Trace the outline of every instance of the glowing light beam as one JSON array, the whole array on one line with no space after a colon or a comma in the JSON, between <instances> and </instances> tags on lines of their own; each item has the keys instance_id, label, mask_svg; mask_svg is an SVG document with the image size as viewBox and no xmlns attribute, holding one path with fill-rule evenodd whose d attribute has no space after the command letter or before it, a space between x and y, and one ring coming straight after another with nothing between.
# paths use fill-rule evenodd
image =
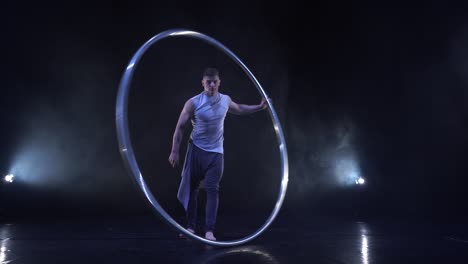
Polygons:
<instances>
[{"instance_id":1,"label":"glowing light beam","mask_svg":"<svg viewBox=\"0 0 468 264\"><path fill-rule=\"evenodd\" d=\"M4 181L8 183L12 183L14 181L14 177L16 177L12 174L9 174L4 177Z\"/></svg>"}]
</instances>

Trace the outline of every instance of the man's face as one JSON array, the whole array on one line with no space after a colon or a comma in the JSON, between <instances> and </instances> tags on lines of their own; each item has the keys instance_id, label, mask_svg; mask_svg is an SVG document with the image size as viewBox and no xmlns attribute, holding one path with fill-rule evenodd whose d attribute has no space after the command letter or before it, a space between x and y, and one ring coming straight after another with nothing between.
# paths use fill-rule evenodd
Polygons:
<instances>
[{"instance_id":1,"label":"man's face","mask_svg":"<svg viewBox=\"0 0 468 264\"><path fill-rule=\"evenodd\" d=\"M202 80L202 86L203 86L205 91L212 95L218 91L220 84L221 80L220 82L219 76L204 76Z\"/></svg>"}]
</instances>

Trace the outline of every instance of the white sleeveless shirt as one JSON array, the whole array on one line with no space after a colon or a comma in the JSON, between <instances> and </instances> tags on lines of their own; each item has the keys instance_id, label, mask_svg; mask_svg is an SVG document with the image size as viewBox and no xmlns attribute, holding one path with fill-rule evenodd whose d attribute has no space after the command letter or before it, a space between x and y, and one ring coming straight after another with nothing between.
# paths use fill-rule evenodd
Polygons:
<instances>
[{"instance_id":1,"label":"white sleeveless shirt","mask_svg":"<svg viewBox=\"0 0 468 264\"><path fill-rule=\"evenodd\" d=\"M226 114L227 114L230 102L230 98L226 95L219 93L210 97L203 92L198 95L191 98L194 108L194 114L191 121L193 126L191 137L193 144L202 149L209 152L215 152L223 154L224 128L224 122Z\"/></svg>"}]
</instances>

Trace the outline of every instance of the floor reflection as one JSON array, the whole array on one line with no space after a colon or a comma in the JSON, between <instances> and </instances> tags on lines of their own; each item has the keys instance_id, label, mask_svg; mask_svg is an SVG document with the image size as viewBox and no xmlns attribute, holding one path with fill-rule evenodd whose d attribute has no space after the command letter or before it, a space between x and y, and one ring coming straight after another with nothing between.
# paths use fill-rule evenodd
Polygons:
<instances>
[{"instance_id":1,"label":"floor reflection","mask_svg":"<svg viewBox=\"0 0 468 264\"><path fill-rule=\"evenodd\" d=\"M278 264L280 263L274 255L266 249L262 247L258 246L242 246L238 247L222 249L211 247L207 247L205 253L200 256L194 263L204 263L202 264L213 263L227 262L238 263L250 263L273 264Z\"/></svg>"},{"instance_id":2,"label":"floor reflection","mask_svg":"<svg viewBox=\"0 0 468 264\"><path fill-rule=\"evenodd\" d=\"M365 264L369 264L369 239L368 232L369 234L368 228L366 224L362 222L358 222L360 230L361 240L361 255L362 263Z\"/></svg>"},{"instance_id":3,"label":"floor reflection","mask_svg":"<svg viewBox=\"0 0 468 264\"><path fill-rule=\"evenodd\" d=\"M0 240L1 238L0 247L0 264L6 264L13 261L12 260L10 255L9 242L10 239L9 234L9 225L3 225L1 226L0 235Z\"/></svg>"}]
</instances>

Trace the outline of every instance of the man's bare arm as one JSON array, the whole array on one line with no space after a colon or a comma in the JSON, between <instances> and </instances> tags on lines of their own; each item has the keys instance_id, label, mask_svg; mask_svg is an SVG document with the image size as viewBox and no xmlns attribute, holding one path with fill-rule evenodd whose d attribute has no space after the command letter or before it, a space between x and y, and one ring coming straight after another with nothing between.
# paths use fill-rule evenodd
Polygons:
<instances>
[{"instance_id":1,"label":"man's bare arm","mask_svg":"<svg viewBox=\"0 0 468 264\"><path fill-rule=\"evenodd\" d=\"M193 114L194 110L194 107L192 102L190 98L185 104L183 109L179 117L175 130L173 137L173 140L171 153L169 157L169 162L174 168L179 162L179 156L180 144L182 140L183 134L186 127L190 118Z\"/></svg>"},{"instance_id":2,"label":"man's bare arm","mask_svg":"<svg viewBox=\"0 0 468 264\"><path fill-rule=\"evenodd\" d=\"M244 115L253 113L264 109L268 106L266 101L263 97L262 100L260 104L258 105L254 105L238 104L231 100L229 106L229 112L235 114L240 115Z\"/></svg>"}]
</instances>

